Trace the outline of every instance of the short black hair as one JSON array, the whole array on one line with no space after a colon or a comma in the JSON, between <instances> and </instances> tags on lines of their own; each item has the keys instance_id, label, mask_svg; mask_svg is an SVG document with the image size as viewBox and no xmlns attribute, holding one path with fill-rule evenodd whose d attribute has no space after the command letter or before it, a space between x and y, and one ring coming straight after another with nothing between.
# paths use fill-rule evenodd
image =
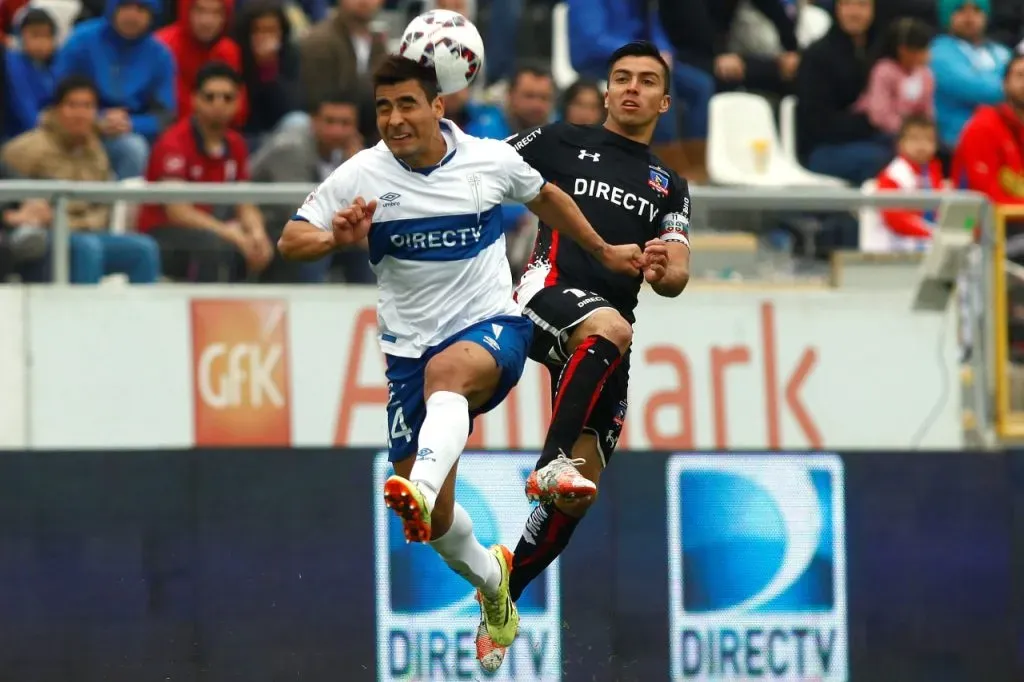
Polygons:
<instances>
[{"instance_id":1,"label":"short black hair","mask_svg":"<svg viewBox=\"0 0 1024 682\"><path fill-rule=\"evenodd\" d=\"M937 124L933 119L925 115L917 114L907 116L903 120L898 135L898 139L902 139L910 130L918 128L930 129L937 132Z\"/></svg>"},{"instance_id":2,"label":"short black hair","mask_svg":"<svg viewBox=\"0 0 1024 682\"><path fill-rule=\"evenodd\" d=\"M75 74L67 77L60 81L56 86L53 98L53 104L60 105L71 94L80 90L87 90L92 93L98 104L99 96L98 90L93 80L83 75Z\"/></svg>"},{"instance_id":3,"label":"short black hair","mask_svg":"<svg viewBox=\"0 0 1024 682\"><path fill-rule=\"evenodd\" d=\"M56 34L57 29L55 20L47 10L36 7L28 10L21 18L17 28L19 32L30 26L47 26L50 30L52 34Z\"/></svg>"},{"instance_id":4,"label":"short black hair","mask_svg":"<svg viewBox=\"0 0 1024 682\"><path fill-rule=\"evenodd\" d=\"M516 66L509 82L509 90L515 90L518 85L520 80L523 75L528 75L536 77L549 79L553 82L553 75L550 69L546 65L541 62L535 61L523 61Z\"/></svg>"},{"instance_id":5,"label":"short black hair","mask_svg":"<svg viewBox=\"0 0 1024 682\"><path fill-rule=\"evenodd\" d=\"M1009 78L1011 71L1018 62L1024 61L1024 52L1018 51L1014 51L1011 56L1011 57L1004 70L1004 81Z\"/></svg>"},{"instance_id":6,"label":"short black hair","mask_svg":"<svg viewBox=\"0 0 1024 682\"><path fill-rule=\"evenodd\" d=\"M197 74L193 92L200 92L208 81L216 79L224 79L228 80L237 86L242 86L242 77L235 69L226 63L219 61L211 61L203 65L199 70Z\"/></svg>"},{"instance_id":7,"label":"short black hair","mask_svg":"<svg viewBox=\"0 0 1024 682\"><path fill-rule=\"evenodd\" d=\"M398 55L389 55L374 72L372 80L375 96L377 87L393 85L410 80L417 81L425 93L428 101L431 102L438 97L440 90L434 68Z\"/></svg>"},{"instance_id":8,"label":"short black hair","mask_svg":"<svg viewBox=\"0 0 1024 682\"><path fill-rule=\"evenodd\" d=\"M359 108L360 104L360 98L356 93L348 92L341 90L335 90L324 95L314 101L308 113L311 115L316 115L324 105L347 105Z\"/></svg>"},{"instance_id":9,"label":"short black hair","mask_svg":"<svg viewBox=\"0 0 1024 682\"><path fill-rule=\"evenodd\" d=\"M670 92L670 68L656 45L648 41L633 41L622 46L613 52L608 61L607 70L610 77L616 65L621 59L629 57L648 57L657 61L662 69L665 95Z\"/></svg>"}]
</instances>

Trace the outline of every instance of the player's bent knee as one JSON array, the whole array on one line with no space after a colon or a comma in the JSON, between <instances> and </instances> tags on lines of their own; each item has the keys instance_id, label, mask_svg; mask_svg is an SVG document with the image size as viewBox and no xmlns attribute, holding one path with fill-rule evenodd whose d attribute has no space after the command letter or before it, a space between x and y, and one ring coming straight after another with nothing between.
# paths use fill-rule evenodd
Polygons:
<instances>
[{"instance_id":1,"label":"player's bent knee","mask_svg":"<svg viewBox=\"0 0 1024 682\"><path fill-rule=\"evenodd\" d=\"M472 408L478 406L482 396L486 396L494 390L500 378L500 370L492 356L486 351L473 344L461 343L453 346L431 359L425 368L424 381L424 396L428 399L434 393L441 391L456 393L467 398Z\"/></svg>"},{"instance_id":2,"label":"player's bent knee","mask_svg":"<svg viewBox=\"0 0 1024 682\"><path fill-rule=\"evenodd\" d=\"M573 336L577 344L590 336L601 336L614 343L621 353L625 353L629 348L632 342L633 334L632 326L617 312L609 309L599 311L582 323L577 331Z\"/></svg>"}]
</instances>

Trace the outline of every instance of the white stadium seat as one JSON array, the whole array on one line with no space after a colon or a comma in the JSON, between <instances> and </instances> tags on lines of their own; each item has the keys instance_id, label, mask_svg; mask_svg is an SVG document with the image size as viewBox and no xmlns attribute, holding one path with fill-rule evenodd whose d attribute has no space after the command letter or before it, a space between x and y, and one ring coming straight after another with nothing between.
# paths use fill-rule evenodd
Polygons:
<instances>
[{"instance_id":1,"label":"white stadium seat","mask_svg":"<svg viewBox=\"0 0 1024 682\"><path fill-rule=\"evenodd\" d=\"M553 7L552 14L552 74L556 87L560 90L566 89L578 79L578 74L573 68L570 55L568 25L568 16L569 10L567 2L559 2Z\"/></svg>"},{"instance_id":2,"label":"white stadium seat","mask_svg":"<svg viewBox=\"0 0 1024 682\"><path fill-rule=\"evenodd\" d=\"M790 159L783 153L773 113L767 100L761 96L745 93L723 93L713 97L710 104L709 118L708 171L713 184L732 186L767 187L830 187L837 188L846 186L842 180L809 172Z\"/></svg>"}]
</instances>

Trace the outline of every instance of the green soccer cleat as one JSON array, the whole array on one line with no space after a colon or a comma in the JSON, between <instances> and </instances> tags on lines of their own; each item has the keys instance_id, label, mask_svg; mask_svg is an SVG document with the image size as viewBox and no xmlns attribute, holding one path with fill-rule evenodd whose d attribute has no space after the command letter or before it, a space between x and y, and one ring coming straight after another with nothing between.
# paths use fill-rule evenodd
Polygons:
<instances>
[{"instance_id":1,"label":"green soccer cleat","mask_svg":"<svg viewBox=\"0 0 1024 682\"><path fill-rule=\"evenodd\" d=\"M498 562L501 570L501 577L497 594L492 598L487 597L482 591L478 590L478 598L482 606L482 614L486 625L486 629L494 646L499 647L509 647L518 635L519 617L518 611L510 596L509 585L509 578L513 556L511 551L503 545L494 545L490 551Z\"/></svg>"}]
</instances>

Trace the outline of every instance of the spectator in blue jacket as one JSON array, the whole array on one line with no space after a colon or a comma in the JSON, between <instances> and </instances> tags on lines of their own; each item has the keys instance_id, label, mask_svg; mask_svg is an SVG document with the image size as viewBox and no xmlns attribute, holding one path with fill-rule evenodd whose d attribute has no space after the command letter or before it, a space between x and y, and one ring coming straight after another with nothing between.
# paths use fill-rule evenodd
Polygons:
<instances>
[{"instance_id":1,"label":"spectator in blue jacket","mask_svg":"<svg viewBox=\"0 0 1024 682\"><path fill-rule=\"evenodd\" d=\"M52 17L45 9L33 8L25 13L19 25L20 51L13 51L7 56L6 68L7 108L5 126L5 137L12 138L36 127L41 110L48 104L53 94L55 83L52 70L52 63L55 50L56 25Z\"/></svg>"},{"instance_id":2,"label":"spectator in blue jacket","mask_svg":"<svg viewBox=\"0 0 1024 682\"><path fill-rule=\"evenodd\" d=\"M937 8L941 25L949 33L935 38L931 48L931 66L936 82L936 115L941 143L948 148L955 148L961 132L978 105L994 105L1003 102L1003 75L1011 54L1006 47L987 38L987 23L991 0L939 0Z\"/></svg>"},{"instance_id":3,"label":"spectator in blue jacket","mask_svg":"<svg viewBox=\"0 0 1024 682\"><path fill-rule=\"evenodd\" d=\"M148 158L149 144L176 118L175 65L169 50L152 35L161 8L158 0L108 0L105 16L79 24L57 56L55 75L58 81L71 74L86 75L98 86L101 110L99 125L114 172L119 178L143 176Z\"/></svg>"}]
</instances>

